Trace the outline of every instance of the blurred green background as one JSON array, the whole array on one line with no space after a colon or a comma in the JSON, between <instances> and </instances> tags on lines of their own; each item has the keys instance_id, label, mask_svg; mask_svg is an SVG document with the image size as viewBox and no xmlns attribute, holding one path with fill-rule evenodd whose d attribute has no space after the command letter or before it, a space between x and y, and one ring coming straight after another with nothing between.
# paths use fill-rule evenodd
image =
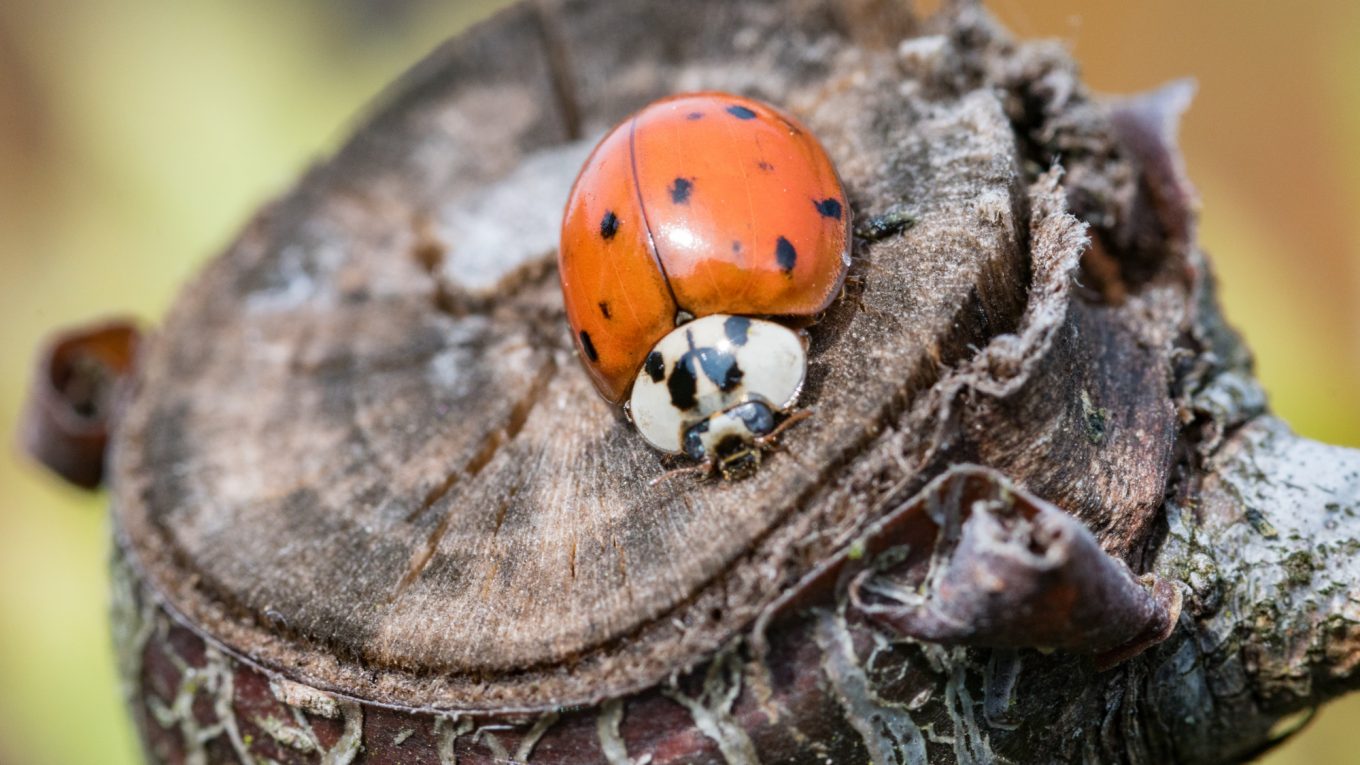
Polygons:
<instances>
[{"instance_id":1,"label":"blurred green background","mask_svg":"<svg viewBox=\"0 0 1360 765\"><path fill-rule=\"evenodd\" d=\"M278 3L255 0L172 2L72 0L3 0L0 14L0 432L11 435L34 351L48 330L119 311L156 321L187 276L225 244L257 205L283 191L306 165L332 150L380 88L440 40L490 12L504 1L344 0ZM1360 230L1352 216L1360 207L1360 5L1347 0L1316 0L1304 6L1265 0L1144 0L1138 3L1082 3L1077 0L995 0L993 7L1019 35L1060 37L1072 47L1094 88L1129 93L1188 73L1200 79L1200 94L1182 129L1188 164L1204 200L1202 235L1221 276L1227 312L1253 345L1275 409L1308 436L1360 447L1360 307ZM67 489L6 449L0 457L0 764L135 763L137 750L118 695L105 625L105 497ZM1266 759L1272 765L1359 762L1347 725L1360 725L1360 695L1328 707L1309 731Z\"/></svg>"}]
</instances>

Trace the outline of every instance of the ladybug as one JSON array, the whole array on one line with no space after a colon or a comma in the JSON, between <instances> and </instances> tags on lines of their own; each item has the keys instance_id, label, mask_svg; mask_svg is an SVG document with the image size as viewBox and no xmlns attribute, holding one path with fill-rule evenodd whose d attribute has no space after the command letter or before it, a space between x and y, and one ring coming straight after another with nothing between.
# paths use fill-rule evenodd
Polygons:
<instances>
[{"instance_id":1,"label":"ladybug","mask_svg":"<svg viewBox=\"0 0 1360 765\"><path fill-rule=\"evenodd\" d=\"M648 444L667 453L683 453L730 479L747 475L758 466L762 449L784 428L808 414L793 411L806 371L806 335L791 327L809 323L839 295L850 262L851 216L842 185L823 147L796 119L769 104L727 93L707 92L672 96L652 103L614 127L590 155L574 184L564 214L558 265L567 316L580 358L601 396L624 409Z\"/></svg>"}]
</instances>

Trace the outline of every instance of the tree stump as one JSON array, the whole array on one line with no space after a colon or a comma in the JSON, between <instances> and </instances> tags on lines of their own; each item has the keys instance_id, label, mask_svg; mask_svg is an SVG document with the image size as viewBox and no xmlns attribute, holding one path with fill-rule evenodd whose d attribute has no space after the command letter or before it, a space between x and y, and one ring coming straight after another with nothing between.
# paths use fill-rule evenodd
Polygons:
<instances>
[{"instance_id":1,"label":"tree stump","mask_svg":"<svg viewBox=\"0 0 1360 765\"><path fill-rule=\"evenodd\" d=\"M167 763L661 763L1230 762L1251 756L1291 732L1279 722L1360 684L1360 453L1302 441L1268 415L1246 351L1220 318L1172 133L1189 94L1184 84L1118 103L1093 100L1060 47L1012 41L978 6L960 2L927 20L888 0L600 0L522 3L441 48L395 85L350 143L252 221L236 243L189 286L142 355L136 393L114 433L110 470L116 535L115 628L132 707L152 761ZM860 231L846 293L813 329L805 403L816 411L748 481L650 480L672 467L600 401L572 354L553 265L562 201L586 153L609 126L656 96L701 88L753 94L792 110L820 137L841 172Z\"/></svg>"}]
</instances>

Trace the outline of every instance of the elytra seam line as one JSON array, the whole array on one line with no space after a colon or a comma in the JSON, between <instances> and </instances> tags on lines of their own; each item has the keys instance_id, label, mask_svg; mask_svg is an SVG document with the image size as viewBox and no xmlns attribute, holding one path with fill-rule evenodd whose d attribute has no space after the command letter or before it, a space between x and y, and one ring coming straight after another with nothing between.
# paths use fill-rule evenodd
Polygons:
<instances>
[{"instance_id":1,"label":"elytra seam line","mask_svg":"<svg viewBox=\"0 0 1360 765\"><path fill-rule=\"evenodd\" d=\"M632 176L638 208L642 216L650 251L660 271L677 312L687 310L680 305L657 247L652 228L642 194L636 154L636 130L638 118L635 114L630 121L629 148Z\"/></svg>"}]
</instances>

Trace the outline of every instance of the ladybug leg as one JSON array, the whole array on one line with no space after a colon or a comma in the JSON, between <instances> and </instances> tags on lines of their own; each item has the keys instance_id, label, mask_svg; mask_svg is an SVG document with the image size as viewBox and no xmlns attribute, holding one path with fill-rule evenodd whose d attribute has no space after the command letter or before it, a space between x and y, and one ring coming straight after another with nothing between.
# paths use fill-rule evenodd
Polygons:
<instances>
[{"instance_id":1,"label":"ladybug leg","mask_svg":"<svg viewBox=\"0 0 1360 765\"><path fill-rule=\"evenodd\" d=\"M813 416L815 410L809 409L801 409L791 414L773 430L769 433L755 439L755 444L762 449L769 448L777 439L782 432L796 424Z\"/></svg>"},{"instance_id":2,"label":"ladybug leg","mask_svg":"<svg viewBox=\"0 0 1360 765\"><path fill-rule=\"evenodd\" d=\"M698 464L692 466L673 469L666 472L649 481L648 485L653 487L677 477L688 474L699 474L702 476L706 476L714 472L715 464L713 460L709 458Z\"/></svg>"}]
</instances>

